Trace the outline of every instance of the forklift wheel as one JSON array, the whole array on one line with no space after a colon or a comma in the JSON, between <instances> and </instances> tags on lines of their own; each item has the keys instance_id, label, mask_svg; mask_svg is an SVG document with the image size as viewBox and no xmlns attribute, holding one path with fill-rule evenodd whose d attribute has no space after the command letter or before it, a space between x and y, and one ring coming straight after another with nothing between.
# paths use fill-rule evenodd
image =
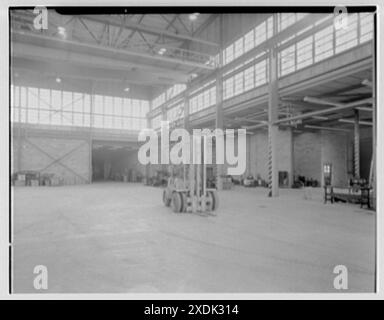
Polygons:
<instances>
[{"instance_id":1,"label":"forklift wheel","mask_svg":"<svg viewBox=\"0 0 384 320\"><path fill-rule=\"evenodd\" d=\"M172 199L167 197L167 192L165 188L163 191L163 202L166 207L169 207L171 204Z\"/></svg>"},{"instance_id":2,"label":"forklift wheel","mask_svg":"<svg viewBox=\"0 0 384 320\"><path fill-rule=\"evenodd\" d=\"M183 203L181 193L177 192L174 192L172 195L172 206L173 210L175 213L179 213L181 212L183 207Z\"/></svg>"},{"instance_id":3,"label":"forklift wheel","mask_svg":"<svg viewBox=\"0 0 384 320\"><path fill-rule=\"evenodd\" d=\"M219 204L219 200L218 195L216 191L209 191L210 196L212 200L212 206L211 204L212 211L216 211L218 208Z\"/></svg>"}]
</instances>

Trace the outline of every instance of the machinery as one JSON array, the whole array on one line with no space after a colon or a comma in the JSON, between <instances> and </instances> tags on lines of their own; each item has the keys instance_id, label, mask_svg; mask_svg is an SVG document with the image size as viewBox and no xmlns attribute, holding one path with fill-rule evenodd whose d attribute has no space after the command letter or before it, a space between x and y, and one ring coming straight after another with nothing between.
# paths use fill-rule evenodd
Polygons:
<instances>
[{"instance_id":1,"label":"machinery","mask_svg":"<svg viewBox=\"0 0 384 320\"><path fill-rule=\"evenodd\" d=\"M218 209L219 201L216 188L208 188L207 170L207 166L204 162L203 157L205 150L200 154L196 155L193 162L195 164L188 164L174 165L170 166L170 176L166 187L163 191L163 202L167 207L171 206L174 212L178 213L185 212L212 212ZM192 139L191 145L199 143L193 139ZM204 143L204 149L207 144ZM200 157L200 161L196 161Z\"/></svg>"},{"instance_id":2,"label":"machinery","mask_svg":"<svg viewBox=\"0 0 384 320\"><path fill-rule=\"evenodd\" d=\"M217 210L219 203L216 189L211 188L207 188L206 167L201 164L193 164L189 165L182 165L181 170L177 170L174 165L172 168L173 173L169 179L167 186L163 191L163 202L167 207L171 206L174 212L178 213L185 212L211 212ZM180 171L184 172L181 177Z\"/></svg>"}]
</instances>

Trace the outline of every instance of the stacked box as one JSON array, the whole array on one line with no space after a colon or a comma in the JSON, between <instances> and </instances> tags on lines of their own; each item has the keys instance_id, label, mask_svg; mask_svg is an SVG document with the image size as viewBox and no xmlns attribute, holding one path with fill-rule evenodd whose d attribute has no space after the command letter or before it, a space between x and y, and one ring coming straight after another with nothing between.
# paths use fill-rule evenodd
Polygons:
<instances>
[{"instance_id":1,"label":"stacked box","mask_svg":"<svg viewBox=\"0 0 384 320\"><path fill-rule=\"evenodd\" d=\"M39 186L39 180L37 179L31 179L30 182L30 186Z\"/></svg>"}]
</instances>

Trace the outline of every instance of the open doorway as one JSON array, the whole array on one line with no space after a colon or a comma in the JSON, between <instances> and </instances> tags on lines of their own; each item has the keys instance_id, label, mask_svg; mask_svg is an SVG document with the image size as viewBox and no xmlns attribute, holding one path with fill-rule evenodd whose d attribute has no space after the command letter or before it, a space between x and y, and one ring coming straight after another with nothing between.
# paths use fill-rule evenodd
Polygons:
<instances>
[{"instance_id":1,"label":"open doorway","mask_svg":"<svg viewBox=\"0 0 384 320\"><path fill-rule=\"evenodd\" d=\"M137 147L129 144L99 141L93 143L92 150L92 182L109 181L134 182L141 182L144 174L144 166L139 163L137 157Z\"/></svg>"}]
</instances>

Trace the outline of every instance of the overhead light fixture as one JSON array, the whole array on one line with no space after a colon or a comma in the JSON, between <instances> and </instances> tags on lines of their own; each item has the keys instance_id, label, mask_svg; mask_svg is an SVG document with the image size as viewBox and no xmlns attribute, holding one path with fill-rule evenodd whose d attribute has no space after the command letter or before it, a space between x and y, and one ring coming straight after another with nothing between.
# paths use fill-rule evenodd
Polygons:
<instances>
[{"instance_id":1,"label":"overhead light fixture","mask_svg":"<svg viewBox=\"0 0 384 320\"><path fill-rule=\"evenodd\" d=\"M189 19L192 21L194 21L198 18L199 14L200 13L194 13L189 15Z\"/></svg>"},{"instance_id":2,"label":"overhead light fixture","mask_svg":"<svg viewBox=\"0 0 384 320\"><path fill-rule=\"evenodd\" d=\"M313 119L320 120L328 120L328 117L322 116L318 116L314 115L316 116L312 116Z\"/></svg>"},{"instance_id":3,"label":"overhead light fixture","mask_svg":"<svg viewBox=\"0 0 384 320\"><path fill-rule=\"evenodd\" d=\"M158 54L162 55L166 52L166 48L162 47L164 48L159 49Z\"/></svg>"},{"instance_id":4,"label":"overhead light fixture","mask_svg":"<svg viewBox=\"0 0 384 320\"><path fill-rule=\"evenodd\" d=\"M124 88L125 93L126 92L129 92L131 90L129 89L131 88L128 87Z\"/></svg>"},{"instance_id":5,"label":"overhead light fixture","mask_svg":"<svg viewBox=\"0 0 384 320\"><path fill-rule=\"evenodd\" d=\"M66 29L63 27L59 26L58 28L57 26L58 34L61 35L59 36L66 37Z\"/></svg>"},{"instance_id":6,"label":"overhead light fixture","mask_svg":"<svg viewBox=\"0 0 384 320\"><path fill-rule=\"evenodd\" d=\"M57 77L56 76L56 81L57 83L61 83L61 78Z\"/></svg>"}]
</instances>

